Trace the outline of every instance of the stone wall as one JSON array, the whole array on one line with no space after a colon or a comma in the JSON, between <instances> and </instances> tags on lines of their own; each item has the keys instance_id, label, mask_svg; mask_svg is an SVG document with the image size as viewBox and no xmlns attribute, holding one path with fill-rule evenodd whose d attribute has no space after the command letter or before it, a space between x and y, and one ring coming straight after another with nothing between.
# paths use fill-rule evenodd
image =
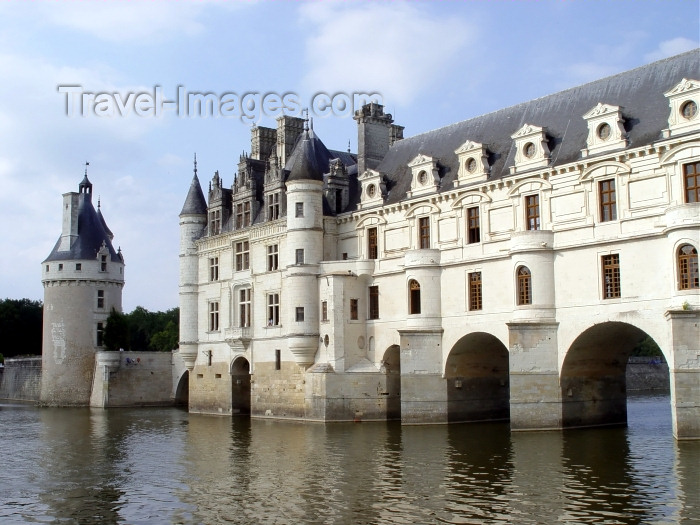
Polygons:
<instances>
[{"instance_id":1,"label":"stone wall","mask_svg":"<svg viewBox=\"0 0 700 525\"><path fill-rule=\"evenodd\" d=\"M668 365L662 357L630 357L626 369L626 391L669 391L669 370Z\"/></svg>"},{"instance_id":2,"label":"stone wall","mask_svg":"<svg viewBox=\"0 0 700 525\"><path fill-rule=\"evenodd\" d=\"M7 399L27 401L38 401L40 396L41 388L41 381L42 361L42 357L30 357L26 358L20 358L6 359L4 369L0 369L0 399Z\"/></svg>"}]
</instances>

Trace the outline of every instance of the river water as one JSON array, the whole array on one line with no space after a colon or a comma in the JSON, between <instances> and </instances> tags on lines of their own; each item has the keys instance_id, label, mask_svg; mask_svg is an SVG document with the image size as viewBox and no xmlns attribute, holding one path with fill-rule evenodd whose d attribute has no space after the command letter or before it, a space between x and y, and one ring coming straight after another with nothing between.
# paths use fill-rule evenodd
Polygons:
<instances>
[{"instance_id":1,"label":"river water","mask_svg":"<svg viewBox=\"0 0 700 525\"><path fill-rule=\"evenodd\" d=\"M194 415L178 409L40 409L28 405L0 404L0 523L99 523L382 524L478 524L485 523L542 524L617 523L625 524L700 523L700 442L676 442L672 435L668 396L641 396L628 399L628 428L583 429L562 432L510 433L507 424L470 424L443 426L403 426L395 423L315 424Z\"/></svg>"}]
</instances>

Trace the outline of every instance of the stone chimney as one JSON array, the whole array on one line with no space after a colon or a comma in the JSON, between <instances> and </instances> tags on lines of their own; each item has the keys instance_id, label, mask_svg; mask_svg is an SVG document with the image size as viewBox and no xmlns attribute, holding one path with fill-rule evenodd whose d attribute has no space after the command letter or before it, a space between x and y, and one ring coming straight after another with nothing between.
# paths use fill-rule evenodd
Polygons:
<instances>
[{"instance_id":1,"label":"stone chimney","mask_svg":"<svg viewBox=\"0 0 700 525\"><path fill-rule=\"evenodd\" d=\"M383 106L375 102L371 102L355 112L354 118L358 124L358 174L362 174L367 169L374 169L381 161L394 141L403 137L403 128L399 126L392 126L393 120L391 114L384 114Z\"/></svg>"}]
</instances>

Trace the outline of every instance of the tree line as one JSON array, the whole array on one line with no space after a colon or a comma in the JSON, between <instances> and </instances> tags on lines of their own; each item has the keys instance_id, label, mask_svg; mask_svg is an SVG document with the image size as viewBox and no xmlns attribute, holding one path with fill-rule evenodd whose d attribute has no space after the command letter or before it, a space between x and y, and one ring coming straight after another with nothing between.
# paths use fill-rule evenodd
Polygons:
<instances>
[{"instance_id":1,"label":"tree line","mask_svg":"<svg viewBox=\"0 0 700 525\"><path fill-rule=\"evenodd\" d=\"M170 351L177 348L179 337L179 308L173 308L163 312L152 312L138 305L131 313L126 314L111 312L106 323L103 341L106 349L113 350L158 351ZM13 357L27 355L42 355L42 329L43 305L42 301L26 299L0 299L0 363L6 357Z\"/></svg>"}]
</instances>

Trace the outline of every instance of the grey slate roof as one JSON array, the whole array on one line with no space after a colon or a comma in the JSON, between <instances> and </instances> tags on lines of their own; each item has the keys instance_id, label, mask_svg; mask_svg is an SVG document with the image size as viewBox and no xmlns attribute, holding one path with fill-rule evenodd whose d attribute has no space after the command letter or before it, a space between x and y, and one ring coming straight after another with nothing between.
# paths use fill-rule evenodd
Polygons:
<instances>
[{"instance_id":1,"label":"grey slate roof","mask_svg":"<svg viewBox=\"0 0 700 525\"><path fill-rule=\"evenodd\" d=\"M437 159L442 182L439 192L454 188L452 182L457 176L458 166L457 155L453 152L468 140L483 143L490 153L489 161L491 168L490 180L509 176L509 167L514 165L515 147L511 135L527 124L545 127L551 152L551 167L581 160L581 149L586 147L588 131L587 122L581 117L599 103L621 106L630 147L643 146L661 138L661 131L668 127L669 105L664 93L671 89L684 78L698 78L700 74L700 49L692 51L613 76L520 104L395 142L376 169L386 175L388 190L387 204L404 200L411 183L411 172L407 164L420 153Z\"/></svg>"},{"instance_id":2,"label":"grey slate roof","mask_svg":"<svg viewBox=\"0 0 700 525\"><path fill-rule=\"evenodd\" d=\"M288 181L301 180L312 180L323 181L323 174L329 172L329 162L334 157L312 129L303 131L285 165L285 170L289 171Z\"/></svg>"},{"instance_id":3,"label":"grey slate roof","mask_svg":"<svg viewBox=\"0 0 700 525\"><path fill-rule=\"evenodd\" d=\"M114 262L123 262L122 258L115 251L110 240L110 235L103 225L103 221L96 211L91 200L91 193L80 193L78 207L78 238L73 242L69 251L59 251L61 240L60 236L53 249L44 262L53 261L80 260L95 260L98 252L104 243L110 254L110 260ZM86 178L80 183L81 188L86 185L92 186Z\"/></svg>"},{"instance_id":4,"label":"grey slate roof","mask_svg":"<svg viewBox=\"0 0 700 525\"><path fill-rule=\"evenodd\" d=\"M184 205L179 215L207 215L207 204L197 175L195 174L193 177Z\"/></svg>"},{"instance_id":5,"label":"grey slate roof","mask_svg":"<svg viewBox=\"0 0 700 525\"><path fill-rule=\"evenodd\" d=\"M108 235L111 241L112 237L113 239L113 234L107 225L102 213L100 205L98 200L98 204L97 215L99 220L103 228Z\"/></svg>"}]
</instances>

